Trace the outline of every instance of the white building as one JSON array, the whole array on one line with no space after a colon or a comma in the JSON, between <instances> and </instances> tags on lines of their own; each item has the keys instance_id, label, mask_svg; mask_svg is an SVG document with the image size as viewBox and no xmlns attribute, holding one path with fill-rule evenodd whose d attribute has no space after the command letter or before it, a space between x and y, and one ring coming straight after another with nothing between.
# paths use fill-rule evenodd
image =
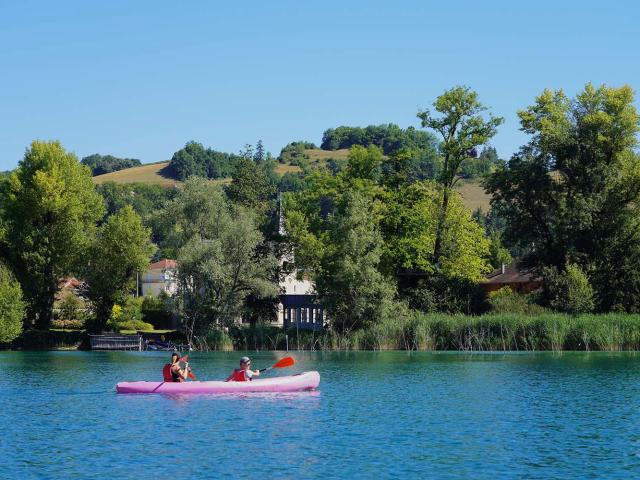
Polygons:
<instances>
[{"instance_id":1,"label":"white building","mask_svg":"<svg viewBox=\"0 0 640 480\"><path fill-rule=\"evenodd\" d=\"M277 315L277 324L286 328L293 327L310 330L322 330L325 322L324 310L317 302L314 285L308 278L298 278L298 273L294 270L285 277L279 284L280 291ZM292 252L280 258L280 265L284 267L284 263L294 264L294 257ZM280 200L279 233L285 235L284 217L282 211L282 205Z\"/></svg>"},{"instance_id":2,"label":"white building","mask_svg":"<svg viewBox=\"0 0 640 480\"><path fill-rule=\"evenodd\" d=\"M177 277L178 269L178 263L174 260L168 259L164 259L149 265L148 269L142 277L142 296L150 295L156 297L162 292L170 296L175 295L178 291L178 281Z\"/></svg>"}]
</instances>

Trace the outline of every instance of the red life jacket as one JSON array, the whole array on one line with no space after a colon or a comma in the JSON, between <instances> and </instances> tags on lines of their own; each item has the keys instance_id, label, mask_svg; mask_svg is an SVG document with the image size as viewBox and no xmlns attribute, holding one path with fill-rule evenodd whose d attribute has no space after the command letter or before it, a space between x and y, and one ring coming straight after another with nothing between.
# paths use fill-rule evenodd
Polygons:
<instances>
[{"instance_id":1,"label":"red life jacket","mask_svg":"<svg viewBox=\"0 0 640 480\"><path fill-rule=\"evenodd\" d=\"M169 363L164 365L163 372L164 382L173 382L173 378L171 372L171 363L170 365Z\"/></svg>"},{"instance_id":2,"label":"red life jacket","mask_svg":"<svg viewBox=\"0 0 640 480\"><path fill-rule=\"evenodd\" d=\"M178 376L175 380L171 370L172 364L165 364L164 368L163 369L163 374L164 382L182 382L183 378Z\"/></svg>"},{"instance_id":3,"label":"red life jacket","mask_svg":"<svg viewBox=\"0 0 640 480\"><path fill-rule=\"evenodd\" d=\"M247 381L249 380L246 378L245 372L243 370L235 369L233 372L232 377L232 381L236 381L240 382Z\"/></svg>"}]
</instances>

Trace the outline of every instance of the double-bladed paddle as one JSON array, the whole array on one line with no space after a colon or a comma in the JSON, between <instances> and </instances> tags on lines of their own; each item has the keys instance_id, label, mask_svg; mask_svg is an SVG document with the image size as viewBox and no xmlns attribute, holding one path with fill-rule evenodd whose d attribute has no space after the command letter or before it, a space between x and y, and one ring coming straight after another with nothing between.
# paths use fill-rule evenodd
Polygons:
<instances>
[{"instance_id":1,"label":"double-bladed paddle","mask_svg":"<svg viewBox=\"0 0 640 480\"><path fill-rule=\"evenodd\" d=\"M274 368L284 368L292 366L296 363L295 362L294 358L289 356L290 357L285 357L281 359L273 365L259 370L261 372L267 371Z\"/></svg>"}]
</instances>

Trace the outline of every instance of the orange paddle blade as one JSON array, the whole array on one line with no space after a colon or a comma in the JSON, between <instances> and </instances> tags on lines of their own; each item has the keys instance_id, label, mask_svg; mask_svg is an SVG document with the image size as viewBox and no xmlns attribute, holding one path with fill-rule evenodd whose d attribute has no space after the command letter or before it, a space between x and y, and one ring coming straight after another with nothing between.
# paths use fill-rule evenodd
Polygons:
<instances>
[{"instance_id":1,"label":"orange paddle blade","mask_svg":"<svg viewBox=\"0 0 640 480\"><path fill-rule=\"evenodd\" d=\"M282 368L289 367L294 365L295 361L293 357L284 357L274 364L272 368Z\"/></svg>"},{"instance_id":2,"label":"orange paddle blade","mask_svg":"<svg viewBox=\"0 0 640 480\"><path fill-rule=\"evenodd\" d=\"M190 378L190 379L195 381L195 375L191 372L188 373L188 378Z\"/></svg>"}]
</instances>

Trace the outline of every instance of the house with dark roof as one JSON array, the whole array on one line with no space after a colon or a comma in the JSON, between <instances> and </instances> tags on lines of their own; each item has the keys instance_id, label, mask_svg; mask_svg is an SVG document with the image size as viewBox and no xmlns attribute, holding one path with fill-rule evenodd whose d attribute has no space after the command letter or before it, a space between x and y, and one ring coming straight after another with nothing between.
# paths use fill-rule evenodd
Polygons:
<instances>
[{"instance_id":1,"label":"house with dark roof","mask_svg":"<svg viewBox=\"0 0 640 480\"><path fill-rule=\"evenodd\" d=\"M484 289L487 294L491 292L496 291L504 287L510 287L514 292L521 293L529 293L538 289L542 286L542 279L530 269L520 269L515 264L507 265L503 264L501 268L496 270L490 274L486 276L485 280L481 283Z\"/></svg>"}]
</instances>

